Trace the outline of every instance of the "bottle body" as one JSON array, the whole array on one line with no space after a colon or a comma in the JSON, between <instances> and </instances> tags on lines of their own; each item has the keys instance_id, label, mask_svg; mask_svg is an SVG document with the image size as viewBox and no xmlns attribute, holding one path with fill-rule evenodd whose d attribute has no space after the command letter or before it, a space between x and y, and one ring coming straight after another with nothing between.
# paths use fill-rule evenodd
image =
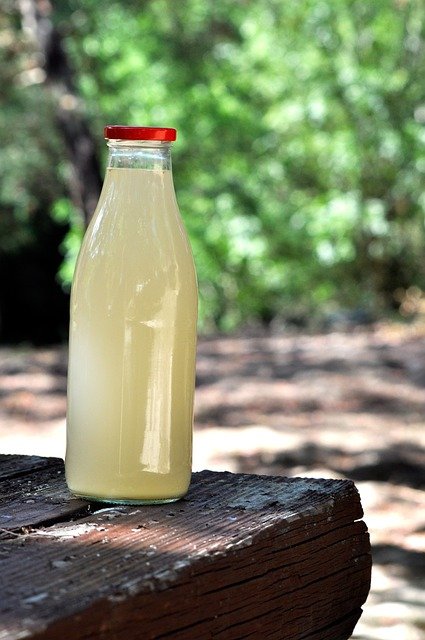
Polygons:
<instances>
[{"instance_id":1,"label":"bottle body","mask_svg":"<svg viewBox=\"0 0 425 640\"><path fill-rule=\"evenodd\" d=\"M109 166L97 209L85 236L77 263L71 295L68 388L66 476L69 488L76 495L112 502L141 503L172 501L183 496L188 489L191 472L197 309L197 284L191 250L176 203L171 169L152 169Z\"/></svg>"}]
</instances>

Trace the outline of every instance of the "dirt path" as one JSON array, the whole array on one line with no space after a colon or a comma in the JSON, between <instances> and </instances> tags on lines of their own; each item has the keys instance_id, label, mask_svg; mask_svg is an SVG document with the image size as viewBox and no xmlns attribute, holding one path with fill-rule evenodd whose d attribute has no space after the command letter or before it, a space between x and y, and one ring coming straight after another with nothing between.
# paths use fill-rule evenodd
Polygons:
<instances>
[{"instance_id":1,"label":"dirt path","mask_svg":"<svg viewBox=\"0 0 425 640\"><path fill-rule=\"evenodd\" d=\"M373 546L374 564L372 590L353 638L357 640L423 640L425 634L425 332L381 326L367 332L335 333L315 336L289 335L203 339L199 343L195 425L194 467L270 474L352 478L359 489ZM65 349L26 350L0 349L0 451L63 456L64 450L66 395L66 353Z\"/></svg>"}]
</instances>

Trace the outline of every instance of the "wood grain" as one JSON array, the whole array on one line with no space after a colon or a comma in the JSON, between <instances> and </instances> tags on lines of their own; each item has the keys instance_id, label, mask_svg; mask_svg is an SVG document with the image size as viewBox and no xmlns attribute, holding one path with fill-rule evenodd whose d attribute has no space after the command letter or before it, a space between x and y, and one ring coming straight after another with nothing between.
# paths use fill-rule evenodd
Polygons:
<instances>
[{"instance_id":1,"label":"wood grain","mask_svg":"<svg viewBox=\"0 0 425 640\"><path fill-rule=\"evenodd\" d=\"M352 481L273 477L205 471L195 474L187 497L175 504L132 507L91 504L73 498L66 489L61 461L53 459L31 471L26 458L22 456L23 475L16 474L10 478L3 473L0 483L0 515L5 516L0 543L0 639L36 638L40 640L126 639L219 640L265 639L310 640L343 640L351 635L369 591L371 568L370 544L358 493ZM5 470L6 456L0 456L0 469Z\"/></svg>"}]
</instances>

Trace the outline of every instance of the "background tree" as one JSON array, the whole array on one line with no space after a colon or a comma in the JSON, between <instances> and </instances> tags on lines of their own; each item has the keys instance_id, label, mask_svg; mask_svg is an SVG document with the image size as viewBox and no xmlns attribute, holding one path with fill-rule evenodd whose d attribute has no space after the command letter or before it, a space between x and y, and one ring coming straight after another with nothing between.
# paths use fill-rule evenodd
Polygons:
<instances>
[{"instance_id":1,"label":"background tree","mask_svg":"<svg viewBox=\"0 0 425 640\"><path fill-rule=\"evenodd\" d=\"M202 1L144 0L122 1L66 0L54 4L50 19L63 44L84 117L104 154L102 131L105 123L177 126L178 138L174 152L175 180L181 211L190 235L198 271L201 300L201 328L226 330L252 322L269 323L277 319L320 317L335 308L362 309L376 316L389 312L412 291L421 298L424 279L424 245L425 99L422 79L425 71L424 25L425 0L378 0L369 6L358 0L308 0L288 4L277 0ZM50 124L42 129L50 140L49 170L56 186L41 210L70 225L62 250L68 255L60 273L64 287L69 283L81 233L81 220L65 174L72 169L44 82L22 86L19 65L30 58L27 42L7 70L13 90L4 109L9 129L18 112L9 106L15 101L24 109L35 96L51 106L31 118L46 118ZM15 5L10 1L5 16L12 24L13 42L25 42ZM14 137L13 148L19 154L21 141ZM18 209L13 201L11 217L16 221Z\"/></svg>"},{"instance_id":2,"label":"background tree","mask_svg":"<svg viewBox=\"0 0 425 640\"><path fill-rule=\"evenodd\" d=\"M44 76L35 56L34 49L22 32L15 4L6 0L2 5L0 12L0 129L2 143L0 149L0 333L3 341L31 340L39 344L66 337L67 301L55 276L63 259L58 248L64 236L65 227L55 224L49 213L54 203L67 195L66 167L63 161L63 149L56 129L52 124L54 117L54 106L43 86Z\"/></svg>"}]
</instances>

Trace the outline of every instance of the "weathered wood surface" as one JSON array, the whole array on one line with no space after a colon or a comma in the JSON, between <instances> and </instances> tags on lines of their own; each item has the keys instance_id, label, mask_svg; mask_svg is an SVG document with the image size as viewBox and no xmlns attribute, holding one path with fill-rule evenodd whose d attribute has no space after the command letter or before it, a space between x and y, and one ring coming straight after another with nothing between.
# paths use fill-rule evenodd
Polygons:
<instances>
[{"instance_id":1,"label":"weathered wood surface","mask_svg":"<svg viewBox=\"0 0 425 640\"><path fill-rule=\"evenodd\" d=\"M351 481L273 477L211 472L195 473L187 498L169 505L114 507L74 499L66 489L62 460L0 455L0 639L75 640L91 639L254 640L342 640L350 638L369 591L371 566L369 538L356 488Z\"/></svg>"},{"instance_id":2,"label":"weathered wood surface","mask_svg":"<svg viewBox=\"0 0 425 640\"><path fill-rule=\"evenodd\" d=\"M4 530L38 526L54 523L81 513L86 513L89 509L89 503L74 497L71 493L67 491L64 482L64 465L63 460L56 458L45 458L37 456L0 455L0 530Z\"/></svg>"}]
</instances>

